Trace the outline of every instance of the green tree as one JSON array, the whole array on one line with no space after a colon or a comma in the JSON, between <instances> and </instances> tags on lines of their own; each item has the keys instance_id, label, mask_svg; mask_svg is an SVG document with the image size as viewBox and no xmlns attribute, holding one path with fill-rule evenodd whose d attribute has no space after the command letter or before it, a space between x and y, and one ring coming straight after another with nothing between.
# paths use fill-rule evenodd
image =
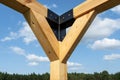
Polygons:
<instances>
[{"instance_id":1,"label":"green tree","mask_svg":"<svg viewBox=\"0 0 120 80\"><path fill-rule=\"evenodd\" d=\"M101 74L101 79L104 80L109 80L109 73L107 71L103 71Z\"/></svg>"},{"instance_id":2,"label":"green tree","mask_svg":"<svg viewBox=\"0 0 120 80\"><path fill-rule=\"evenodd\" d=\"M50 80L50 77L49 73L44 73L46 74L42 74L42 80Z\"/></svg>"},{"instance_id":3,"label":"green tree","mask_svg":"<svg viewBox=\"0 0 120 80\"><path fill-rule=\"evenodd\" d=\"M100 73L95 72L94 75L95 80L102 80L101 77Z\"/></svg>"},{"instance_id":4,"label":"green tree","mask_svg":"<svg viewBox=\"0 0 120 80\"><path fill-rule=\"evenodd\" d=\"M119 72L114 75L114 80L120 80L120 72Z\"/></svg>"}]
</instances>

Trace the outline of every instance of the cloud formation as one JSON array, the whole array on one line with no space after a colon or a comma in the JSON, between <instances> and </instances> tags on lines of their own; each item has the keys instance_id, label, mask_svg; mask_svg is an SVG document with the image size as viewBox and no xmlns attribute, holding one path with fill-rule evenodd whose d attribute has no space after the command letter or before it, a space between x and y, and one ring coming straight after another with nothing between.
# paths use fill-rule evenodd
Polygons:
<instances>
[{"instance_id":1,"label":"cloud formation","mask_svg":"<svg viewBox=\"0 0 120 80\"><path fill-rule=\"evenodd\" d=\"M46 57L38 56L34 54L29 54L26 56L27 60L34 62L48 62L50 60Z\"/></svg>"},{"instance_id":2,"label":"cloud formation","mask_svg":"<svg viewBox=\"0 0 120 80\"><path fill-rule=\"evenodd\" d=\"M40 64L37 62L29 62L28 65L31 66L38 66Z\"/></svg>"},{"instance_id":3,"label":"cloud formation","mask_svg":"<svg viewBox=\"0 0 120 80\"><path fill-rule=\"evenodd\" d=\"M120 23L120 19L116 19L104 18L97 16L95 20L90 27L86 33L84 37L84 40L87 41L96 41L94 40L105 38L110 36L115 32L118 30L120 30L120 25L119 27Z\"/></svg>"},{"instance_id":4,"label":"cloud formation","mask_svg":"<svg viewBox=\"0 0 120 80\"><path fill-rule=\"evenodd\" d=\"M91 46L92 49L97 50L109 50L120 49L120 40L113 39L105 38L104 39L95 41Z\"/></svg>"},{"instance_id":5,"label":"cloud formation","mask_svg":"<svg viewBox=\"0 0 120 80\"><path fill-rule=\"evenodd\" d=\"M68 62L70 61L67 62L68 68L69 70L73 70L74 71L80 69L82 66L83 65L75 62Z\"/></svg>"},{"instance_id":6,"label":"cloud formation","mask_svg":"<svg viewBox=\"0 0 120 80\"><path fill-rule=\"evenodd\" d=\"M18 36L24 39L23 40L26 44L30 44L28 43L32 42L36 40L36 38L31 29L27 22L23 22L23 24L22 22L23 28L21 28L18 32Z\"/></svg>"},{"instance_id":7,"label":"cloud formation","mask_svg":"<svg viewBox=\"0 0 120 80\"><path fill-rule=\"evenodd\" d=\"M11 50L16 53L16 54L25 56L26 55L25 50L20 48L21 47L13 46L15 47L10 47Z\"/></svg>"},{"instance_id":8,"label":"cloud formation","mask_svg":"<svg viewBox=\"0 0 120 80\"><path fill-rule=\"evenodd\" d=\"M11 34L9 36L5 37L2 39L0 41L5 42L6 41L10 41L14 39L17 39L18 38L18 34L14 32L10 32L9 34Z\"/></svg>"},{"instance_id":9,"label":"cloud formation","mask_svg":"<svg viewBox=\"0 0 120 80\"><path fill-rule=\"evenodd\" d=\"M25 52L25 50L21 48L16 46L13 46L9 48L15 53L19 55L21 55L25 57L28 62L28 65L31 66L36 66L40 64L42 62L49 62L49 59L46 57L40 56L33 54L32 54Z\"/></svg>"},{"instance_id":10,"label":"cloud formation","mask_svg":"<svg viewBox=\"0 0 120 80\"><path fill-rule=\"evenodd\" d=\"M10 32L10 35L5 37L2 39L0 41L4 42L7 41L15 40L21 38L22 38L22 39L25 44L29 44L34 41L36 40L36 38L32 31L27 22L23 22L22 24L22 28L16 32Z\"/></svg>"},{"instance_id":11,"label":"cloud formation","mask_svg":"<svg viewBox=\"0 0 120 80\"><path fill-rule=\"evenodd\" d=\"M104 60L113 60L120 59L120 54L112 54L108 55L104 55Z\"/></svg>"},{"instance_id":12,"label":"cloud formation","mask_svg":"<svg viewBox=\"0 0 120 80\"><path fill-rule=\"evenodd\" d=\"M48 4L44 5L44 6L50 9L55 8L59 7L58 6L58 5L54 3L51 5L46 5Z\"/></svg>"},{"instance_id":13,"label":"cloud formation","mask_svg":"<svg viewBox=\"0 0 120 80\"><path fill-rule=\"evenodd\" d=\"M28 65L31 66L37 66L42 62L49 62L49 61L48 57L39 56L37 55L28 53L23 49L19 47L15 46L11 46L10 48L13 52L17 54L25 57L28 62ZM74 62L67 62L67 63L69 70L76 70L80 69L81 66L82 68L82 64L81 64Z\"/></svg>"},{"instance_id":14,"label":"cloud formation","mask_svg":"<svg viewBox=\"0 0 120 80\"><path fill-rule=\"evenodd\" d=\"M111 11L115 12L116 13L120 14L120 5L117 6L111 9Z\"/></svg>"}]
</instances>

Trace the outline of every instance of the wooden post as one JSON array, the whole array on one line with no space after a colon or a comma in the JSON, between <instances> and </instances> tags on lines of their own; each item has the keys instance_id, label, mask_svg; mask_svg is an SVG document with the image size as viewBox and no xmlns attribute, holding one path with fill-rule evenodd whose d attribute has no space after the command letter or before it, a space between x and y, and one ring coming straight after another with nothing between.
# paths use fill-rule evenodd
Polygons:
<instances>
[{"instance_id":1,"label":"wooden post","mask_svg":"<svg viewBox=\"0 0 120 80\"><path fill-rule=\"evenodd\" d=\"M79 41L80 41L87 30L97 14L120 4L120 0L86 0L85 2L78 6L72 9L72 15L71 17L75 19L75 21L72 26L70 30L66 36L65 36L64 40L60 41L58 41L54 34L54 33L51 28L49 23L48 22L47 18L54 19L51 21L55 22L54 21L56 22L53 17L47 15L51 15L49 14L49 10L35 0L0 0L0 4L1 3L23 14L30 26L35 35L42 46L48 57L50 61L50 80L67 80L67 61L71 55L73 51L77 45ZM57 14L52 13L55 15ZM58 18L60 17L59 15ZM67 18L70 19L72 18ZM56 17L55 18L56 20Z\"/></svg>"},{"instance_id":2,"label":"wooden post","mask_svg":"<svg viewBox=\"0 0 120 80\"><path fill-rule=\"evenodd\" d=\"M50 80L67 80L67 64L60 61L61 60L58 60L50 62Z\"/></svg>"}]
</instances>

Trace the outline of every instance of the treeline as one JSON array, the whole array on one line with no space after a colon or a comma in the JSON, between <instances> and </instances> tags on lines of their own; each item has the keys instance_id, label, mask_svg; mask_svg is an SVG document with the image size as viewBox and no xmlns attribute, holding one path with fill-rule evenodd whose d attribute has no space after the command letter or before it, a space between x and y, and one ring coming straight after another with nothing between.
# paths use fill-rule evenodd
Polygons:
<instances>
[{"instance_id":1,"label":"treeline","mask_svg":"<svg viewBox=\"0 0 120 80\"><path fill-rule=\"evenodd\" d=\"M99 73L96 72L93 74L77 73L70 73L68 76L68 80L120 80L120 72L118 72L114 74L109 74L108 71L104 71Z\"/></svg>"},{"instance_id":2,"label":"treeline","mask_svg":"<svg viewBox=\"0 0 120 80\"><path fill-rule=\"evenodd\" d=\"M41 74L43 75L32 73L27 75L17 74L12 74L4 73L0 72L0 80L50 80L50 76L49 73Z\"/></svg>"},{"instance_id":3,"label":"treeline","mask_svg":"<svg viewBox=\"0 0 120 80\"><path fill-rule=\"evenodd\" d=\"M113 74L109 74L108 71L104 71L99 73L96 72L93 74L77 73L68 73L68 80L120 80L120 72ZM18 74L11 74L0 72L0 80L50 80L50 74L49 73L41 74L36 74L34 73L26 75Z\"/></svg>"}]
</instances>

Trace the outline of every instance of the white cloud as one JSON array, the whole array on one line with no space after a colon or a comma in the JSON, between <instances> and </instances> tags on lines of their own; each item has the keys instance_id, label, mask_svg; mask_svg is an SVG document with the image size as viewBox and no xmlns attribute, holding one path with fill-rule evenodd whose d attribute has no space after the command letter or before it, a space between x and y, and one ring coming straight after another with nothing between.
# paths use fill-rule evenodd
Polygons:
<instances>
[{"instance_id":1,"label":"white cloud","mask_svg":"<svg viewBox=\"0 0 120 80\"><path fill-rule=\"evenodd\" d=\"M82 64L71 62L67 62L68 67L78 67L82 66Z\"/></svg>"},{"instance_id":2,"label":"white cloud","mask_svg":"<svg viewBox=\"0 0 120 80\"><path fill-rule=\"evenodd\" d=\"M78 67L70 67L69 70L75 71L81 69Z\"/></svg>"},{"instance_id":3,"label":"white cloud","mask_svg":"<svg viewBox=\"0 0 120 80\"><path fill-rule=\"evenodd\" d=\"M95 41L93 44L92 46L91 44L91 48L95 50L107 50L120 49L120 40L113 39L103 38L105 39Z\"/></svg>"},{"instance_id":4,"label":"white cloud","mask_svg":"<svg viewBox=\"0 0 120 80\"><path fill-rule=\"evenodd\" d=\"M55 8L59 7L55 4L52 4L53 9L54 8Z\"/></svg>"},{"instance_id":5,"label":"white cloud","mask_svg":"<svg viewBox=\"0 0 120 80\"><path fill-rule=\"evenodd\" d=\"M28 65L31 66L38 66L40 64L37 62L29 62Z\"/></svg>"},{"instance_id":6,"label":"white cloud","mask_svg":"<svg viewBox=\"0 0 120 80\"><path fill-rule=\"evenodd\" d=\"M97 39L100 39L111 36L115 31L120 30L120 19L114 19L106 18L102 18L98 16L97 16L95 20L90 27L86 33L83 40L86 41L93 41Z\"/></svg>"},{"instance_id":7,"label":"white cloud","mask_svg":"<svg viewBox=\"0 0 120 80\"><path fill-rule=\"evenodd\" d=\"M18 32L18 36L23 38L23 40L26 44L30 44L28 43L32 42L36 40L36 38L33 33L31 29L28 24L29 23L23 22L23 28L21 28Z\"/></svg>"},{"instance_id":8,"label":"white cloud","mask_svg":"<svg viewBox=\"0 0 120 80\"><path fill-rule=\"evenodd\" d=\"M8 41L15 40L19 38L22 38L23 39L23 43L24 41L27 45L28 44L36 40L36 38L33 33L27 22L23 22L22 25L23 27L19 30L16 32L10 32L10 35L0 40L1 41L3 42Z\"/></svg>"},{"instance_id":9,"label":"white cloud","mask_svg":"<svg viewBox=\"0 0 120 80\"><path fill-rule=\"evenodd\" d=\"M18 21L17 25L21 25L22 23L22 21Z\"/></svg>"},{"instance_id":10,"label":"white cloud","mask_svg":"<svg viewBox=\"0 0 120 80\"><path fill-rule=\"evenodd\" d=\"M31 66L35 66L39 65L40 62L48 62L50 60L46 57L40 56L33 54L28 53L23 49L19 47L17 47L13 46L15 47L10 47L11 50L15 53L19 55L21 55L25 57L28 62L28 65Z\"/></svg>"},{"instance_id":11,"label":"white cloud","mask_svg":"<svg viewBox=\"0 0 120 80\"><path fill-rule=\"evenodd\" d=\"M51 8L47 5L45 5L43 6L50 9Z\"/></svg>"},{"instance_id":12,"label":"white cloud","mask_svg":"<svg viewBox=\"0 0 120 80\"><path fill-rule=\"evenodd\" d=\"M10 37L6 37L0 40L1 41L3 42L12 40L12 38Z\"/></svg>"},{"instance_id":13,"label":"white cloud","mask_svg":"<svg viewBox=\"0 0 120 80\"><path fill-rule=\"evenodd\" d=\"M10 47L10 48L14 53L25 56L26 55L25 50L20 48L21 47Z\"/></svg>"},{"instance_id":14,"label":"white cloud","mask_svg":"<svg viewBox=\"0 0 120 80\"><path fill-rule=\"evenodd\" d=\"M104 60L113 60L120 59L120 54L112 54L108 55L104 55Z\"/></svg>"},{"instance_id":15,"label":"white cloud","mask_svg":"<svg viewBox=\"0 0 120 80\"><path fill-rule=\"evenodd\" d=\"M10 41L14 39L17 39L18 38L17 33L11 32L10 31L10 35L0 40L0 41L5 42L6 41Z\"/></svg>"},{"instance_id":16,"label":"white cloud","mask_svg":"<svg viewBox=\"0 0 120 80\"><path fill-rule=\"evenodd\" d=\"M48 4L44 5L45 7L50 9L53 8L57 8L58 6L54 3L51 5L46 5Z\"/></svg>"},{"instance_id":17,"label":"white cloud","mask_svg":"<svg viewBox=\"0 0 120 80\"><path fill-rule=\"evenodd\" d=\"M120 5L117 6L111 9L111 11L116 12L114 13L119 13L120 15Z\"/></svg>"},{"instance_id":18,"label":"white cloud","mask_svg":"<svg viewBox=\"0 0 120 80\"><path fill-rule=\"evenodd\" d=\"M26 56L27 60L34 62L32 61L37 62L48 62L50 60L46 57L38 56L34 54L29 54Z\"/></svg>"},{"instance_id":19,"label":"white cloud","mask_svg":"<svg viewBox=\"0 0 120 80\"><path fill-rule=\"evenodd\" d=\"M78 63L72 62L67 62L67 63L69 70L73 70L74 71L80 69L82 66L83 65Z\"/></svg>"}]
</instances>

